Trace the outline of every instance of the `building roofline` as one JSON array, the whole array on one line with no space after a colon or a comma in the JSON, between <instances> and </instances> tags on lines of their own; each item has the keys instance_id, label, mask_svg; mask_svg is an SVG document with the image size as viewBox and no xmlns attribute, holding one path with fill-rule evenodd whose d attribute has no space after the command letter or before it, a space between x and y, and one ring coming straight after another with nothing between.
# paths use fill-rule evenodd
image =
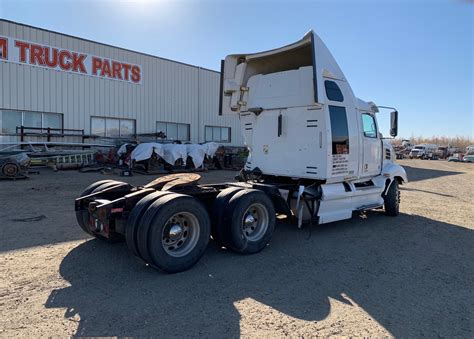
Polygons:
<instances>
[{"instance_id":1,"label":"building roofline","mask_svg":"<svg viewBox=\"0 0 474 339\"><path fill-rule=\"evenodd\" d=\"M0 18L0 22L3 22L22 26L42 31L50 33L56 34L75 39L81 40L86 42L98 44L109 47L118 49L129 52L138 54L149 57L154 58L187 66L208 71L220 74L220 72L218 71L178 61L161 57L154 55L141 52L125 48L104 43L72 35L51 30L22 23L6 19Z\"/></svg>"}]
</instances>

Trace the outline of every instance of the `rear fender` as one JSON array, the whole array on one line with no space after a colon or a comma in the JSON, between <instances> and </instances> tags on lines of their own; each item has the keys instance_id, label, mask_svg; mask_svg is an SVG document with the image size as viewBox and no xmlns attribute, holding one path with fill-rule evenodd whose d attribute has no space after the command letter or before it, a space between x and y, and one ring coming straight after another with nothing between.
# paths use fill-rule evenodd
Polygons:
<instances>
[{"instance_id":1,"label":"rear fender","mask_svg":"<svg viewBox=\"0 0 474 339\"><path fill-rule=\"evenodd\" d=\"M103 190L80 197L75 199L75 210L78 211L88 207L89 202L96 200L96 198L100 196L114 199L117 196L125 195L129 193L135 187L127 183L119 183L116 185Z\"/></svg>"},{"instance_id":2,"label":"rear fender","mask_svg":"<svg viewBox=\"0 0 474 339\"><path fill-rule=\"evenodd\" d=\"M260 190L266 193L271 199L274 205L275 211L278 213L290 216L292 213L285 199L281 195L279 190L276 186L259 183L253 183L252 188Z\"/></svg>"}]
</instances>

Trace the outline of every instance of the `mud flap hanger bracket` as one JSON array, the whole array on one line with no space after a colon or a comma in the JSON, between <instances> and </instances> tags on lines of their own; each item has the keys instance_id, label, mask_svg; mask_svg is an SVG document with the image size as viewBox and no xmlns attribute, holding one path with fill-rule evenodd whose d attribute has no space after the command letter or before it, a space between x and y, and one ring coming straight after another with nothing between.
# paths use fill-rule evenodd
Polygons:
<instances>
[{"instance_id":1,"label":"mud flap hanger bracket","mask_svg":"<svg viewBox=\"0 0 474 339\"><path fill-rule=\"evenodd\" d=\"M319 186L316 190L311 187L307 187L300 185L298 189L296 207L298 223L298 227L300 230L302 226L304 205L307 208L311 215L310 222L310 228L312 225L314 219L318 225L319 221L318 215L322 193ZM317 201L317 205L314 209L314 201Z\"/></svg>"}]
</instances>

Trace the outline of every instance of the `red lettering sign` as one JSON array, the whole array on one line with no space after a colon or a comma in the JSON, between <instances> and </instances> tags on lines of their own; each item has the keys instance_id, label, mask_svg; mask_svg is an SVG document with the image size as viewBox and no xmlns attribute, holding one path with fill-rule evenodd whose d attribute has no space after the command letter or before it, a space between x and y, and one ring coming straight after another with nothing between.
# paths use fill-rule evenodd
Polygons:
<instances>
[{"instance_id":1,"label":"red lettering sign","mask_svg":"<svg viewBox=\"0 0 474 339\"><path fill-rule=\"evenodd\" d=\"M91 76L135 83L141 83L141 66L121 62L113 60L76 52L47 46L34 43L11 39L11 43L17 50L9 60L8 57L8 48L9 38L4 38L0 37L0 59L5 59L10 62L22 63L37 66L63 71L74 72Z\"/></svg>"},{"instance_id":2,"label":"red lettering sign","mask_svg":"<svg viewBox=\"0 0 474 339\"><path fill-rule=\"evenodd\" d=\"M113 78L116 79L122 79L121 68L122 70L122 64L118 62L114 61L112 63L112 68Z\"/></svg>"},{"instance_id":3,"label":"red lettering sign","mask_svg":"<svg viewBox=\"0 0 474 339\"><path fill-rule=\"evenodd\" d=\"M106 58L103 62L101 71L100 75L103 77L105 76L109 77L113 77L111 75L110 64L108 60Z\"/></svg>"},{"instance_id":4,"label":"red lettering sign","mask_svg":"<svg viewBox=\"0 0 474 339\"><path fill-rule=\"evenodd\" d=\"M131 80L136 83L139 83L141 79L141 71L139 67L137 66L133 66L132 69L132 75Z\"/></svg>"},{"instance_id":5,"label":"red lettering sign","mask_svg":"<svg viewBox=\"0 0 474 339\"><path fill-rule=\"evenodd\" d=\"M98 71L102 68L102 60L100 58L94 57L92 59L92 73L93 75L97 75Z\"/></svg>"},{"instance_id":6,"label":"red lettering sign","mask_svg":"<svg viewBox=\"0 0 474 339\"><path fill-rule=\"evenodd\" d=\"M71 62L72 56L70 52L65 50L62 50L59 54L59 65L61 69L67 71L71 70L72 66Z\"/></svg>"},{"instance_id":7,"label":"red lettering sign","mask_svg":"<svg viewBox=\"0 0 474 339\"><path fill-rule=\"evenodd\" d=\"M83 54L81 54L73 53L73 67L72 65L73 71L78 72L80 71L82 73L87 74L86 68L85 68L84 64L84 60L85 60L87 56Z\"/></svg>"},{"instance_id":8,"label":"red lettering sign","mask_svg":"<svg viewBox=\"0 0 474 339\"><path fill-rule=\"evenodd\" d=\"M4 38L0 38L0 59L3 59L8 60L8 40Z\"/></svg>"},{"instance_id":9,"label":"red lettering sign","mask_svg":"<svg viewBox=\"0 0 474 339\"><path fill-rule=\"evenodd\" d=\"M59 52L58 49L55 48L51 49L48 48L44 49L44 61L46 65L52 68L58 67L57 66L59 61L58 60L58 56Z\"/></svg>"},{"instance_id":10,"label":"red lettering sign","mask_svg":"<svg viewBox=\"0 0 474 339\"><path fill-rule=\"evenodd\" d=\"M35 65L40 65L44 66L45 64L43 57L43 50L42 46L33 44L31 44L30 47L30 64Z\"/></svg>"},{"instance_id":11,"label":"red lettering sign","mask_svg":"<svg viewBox=\"0 0 474 339\"><path fill-rule=\"evenodd\" d=\"M124 73L124 78L127 82L129 79L129 74L131 67L131 65L127 64L123 64L124 71L125 75Z\"/></svg>"},{"instance_id":12,"label":"red lettering sign","mask_svg":"<svg viewBox=\"0 0 474 339\"><path fill-rule=\"evenodd\" d=\"M15 47L18 47L19 49L19 61L23 63L26 63L26 50L28 50L30 46L28 43L23 42L19 41L15 41Z\"/></svg>"}]
</instances>

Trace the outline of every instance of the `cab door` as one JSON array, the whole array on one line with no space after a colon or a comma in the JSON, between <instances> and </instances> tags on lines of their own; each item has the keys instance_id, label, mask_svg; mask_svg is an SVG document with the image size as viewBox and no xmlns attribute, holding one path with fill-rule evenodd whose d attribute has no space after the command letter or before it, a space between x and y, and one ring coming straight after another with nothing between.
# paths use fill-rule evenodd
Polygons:
<instances>
[{"instance_id":1,"label":"cab door","mask_svg":"<svg viewBox=\"0 0 474 339\"><path fill-rule=\"evenodd\" d=\"M362 124L362 160L361 177L375 176L381 174L382 158L382 143L377 130L377 125L375 117L372 114L366 113L361 114Z\"/></svg>"}]
</instances>

